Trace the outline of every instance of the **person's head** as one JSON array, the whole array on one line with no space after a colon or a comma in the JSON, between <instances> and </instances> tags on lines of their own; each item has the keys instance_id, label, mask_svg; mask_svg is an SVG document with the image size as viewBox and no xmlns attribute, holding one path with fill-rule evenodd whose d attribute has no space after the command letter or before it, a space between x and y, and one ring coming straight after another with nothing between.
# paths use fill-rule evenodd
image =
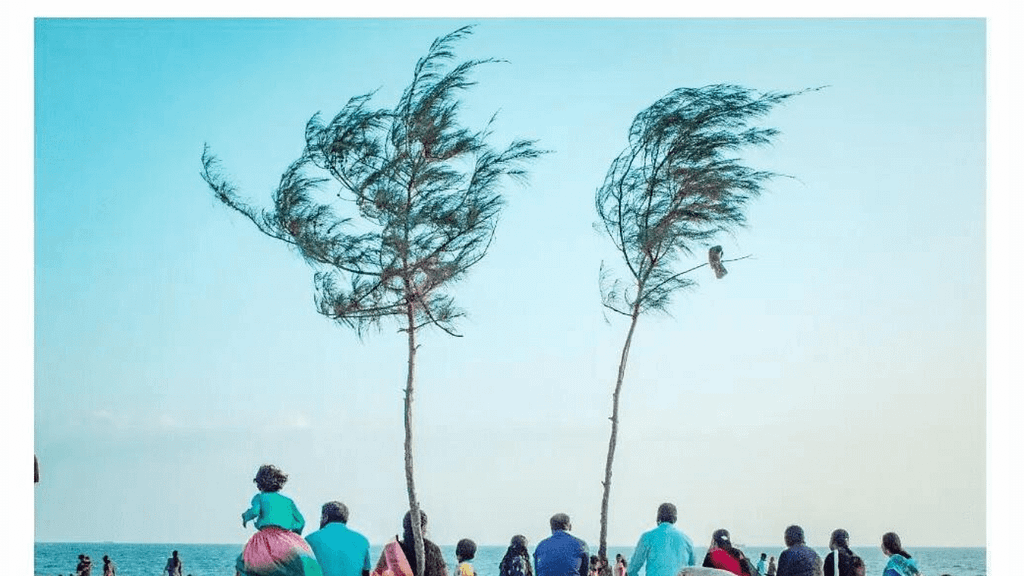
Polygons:
<instances>
[{"instance_id":1,"label":"person's head","mask_svg":"<svg viewBox=\"0 0 1024 576\"><path fill-rule=\"evenodd\" d=\"M657 516L657 523L667 522L673 524L677 521L677 510L674 504L670 503L663 503L658 507Z\"/></svg>"},{"instance_id":2,"label":"person's head","mask_svg":"<svg viewBox=\"0 0 1024 576\"><path fill-rule=\"evenodd\" d=\"M526 537L520 534L512 536L510 543L510 549L518 552L527 553L528 541Z\"/></svg>"},{"instance_id":3,"label":"person's head","mask_svg":"<svg viewBox=\"0 0 1024 576\"><path fill-rule=\"evenodd\" d=\"M718 529L713 532L711 547L714 548L718 548L729 551L732 547L731 540L729 533L726 529Z\"/></svg>"},{"instance_id":4,"label":"person's head","mask_svg":"<svg viewBox=\"0 0 1024 576\"><path fill-rule=\"evenodd\" d=\"M331 501L322 505L322 512L320 526L322 528L328 524L334 522L338 522L346 524L349 518L349 511L346 505L338 501Z\"/></svg>"},{"instance_id":5,"label":"person's head","mask_svg":"<svg viewBox=\"0 0 1024 576\"><path fill-rule=\"evenodd\" d=\"M557 513L551 517L549 523L552 531L567 531L571 530L571 521L569 516L564 513Z\"/></svg>"},{"instance_id":6,"label":"person's head","mask_svg":"<svg viewBox=\"0 0 1024 576\"><path fill-rule=\"evenodd\" d=\"M79 560L83 560L85 557L85 555L83 554L79 554L78 557Z\"/></svg>"},{"instance_id":7,"label":"person's head","mask_svg":"<svg viewBox=\"0 0 1024 576\"><path fill-rule=\"evenodd\" d=\"M764 554L763 551L760 555L760 558L762 561L766 559L767 556L765 552Z\"/></svg>"},{"instance_id":8,"label":"person's head","mask_svg":"<svg viewBox=\"0 0 1024 576\"><path fill-rule=\"evenodd\" d=\"M106 555L105 554L102 558L103 562L105 563L109 563L109 557Z\"/></svg>"},{"instance_id":9,"label":"person's head","mask_svg":"<svg viewBox=\"0 0 1024 576\"><path fill-rule=\"evenodd\" d=\"M475 557L475 553L477 548L475 542L470 539L460 539L456 546L456 556L459 561L464 561L471 560Z\"/></svg>"},{"instance_id":10,"label":"person's head","mask_svg":"<svg viewBox=\"0 0 1024 576\"><path fill-rule=\"evenodd\" d=\"M907 558L912 557L903 548L899 536L893 532L883 534L881 547L883 552L888 556L895 554L899 554Z\"/></svg>"},{"instance_id":11,"label":"person's head","mask_svg":"<svg viewBox=\"0 0 1024 576\"><path fill-rule=\"evenodd\" d=\"M787 527L784 534L784 540L787 547L789 547L805 543L804 532L801 526L796 525L792 525Z\"/></svg>"},{"instance_id":12,"label":"person's head","mask_svg":"<svg viewBox=\"0 0 1024 576\"><path fill-rule=\"evenodd\" d=\"M279 469L273 465L265 464L259 468L253 481L256 483L258 489L262 492L279 492L289 477Z\"/></svg>"},{"instance_id":13,"label":"person's head","mask_svg":"<svg viewBox=\"0 0 1024 576\"><path fill-rule=\"evenodd\" d=\"M774 556L771 556L769 560L770 562L774 562L775 560Z\"/></svg>"},{"instance_id":14,"label":"person's head","mask_svg":"<svg viewBox=\"0 0 1024 576\"><path fill-rule=\"evenodd\" d=\"M832 550L840 549L849 550L849 533L844 529L839 528L833 531L830 537L829 548Z\"/></svg>"},{"instance_id":15,"label":"person's head","mask_svg":"<svg viewBox=\"0 0 1024 576\"><path fill-rule=\"evenodd\" d=\"M172 556L173 558L177 558L178 556L178 552L177 550L173 550L172 552Z\"/></svg>"},{"instance_id":16,"label":"person's head","mask_svg":"<svg viewBox=\"0 0 1024 576\"><path fill-rule=\"evenodd\" d=\"M851 563L855 576L865 576L866 568L864 564L862 559L858 556L854 555L852 558ZM942 575L945 576L950 576L948 575Z\"/></svg>"},{"instance_id":17,"label":"person's head","mask_svg":"<svg viewBox=\"0 0 1024 576\"><path fill-rule=\"evenodd\" d=\"M414 537L413 533L412 512L410 509L403 518L403 527L404 541L411 542ZM420 526L421 532L425 532L427 524L427 514L422 510L419 511L420 519Z\"/></svg>"}]
</instances>

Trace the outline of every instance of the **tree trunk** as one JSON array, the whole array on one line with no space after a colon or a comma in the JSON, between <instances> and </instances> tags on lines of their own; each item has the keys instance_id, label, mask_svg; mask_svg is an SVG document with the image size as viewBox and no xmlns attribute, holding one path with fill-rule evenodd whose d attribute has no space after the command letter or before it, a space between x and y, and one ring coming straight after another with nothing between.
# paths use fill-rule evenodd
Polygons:
<instances>
[{"instance_id":1,"label":"tree trunk","mask_svg":"<svg viewBox=\"0 0 1024 576\"><path fill-rule=\"evenodd\" d=\"M613 462L617 439L618 423L619 398L631 343L640 313L639 298L634 306L629 330L622 350L616 385L613 395L613 411L610 419L612 424L603 485L603 494L601 506L600 531L598 557L607 560L607 544L608 508Z\"/></svg>"},{"instance_id":2,"label":"tree trunk","mask_svg":"<svg viewBox=\"0 0 1024 576\"><path fill-rule=\"evenodd\" d=\"M416 344L415 333L415 319L413 305L411 301L407 306L408 334L408 362L407 385L405 392L404 413L405 435L404 447L405 453L405 470L412 528L416 558L416 576L423 576L425 567L425 551L419 505L416 496L413 472L412 430L413 414L412 405L414 385Z\"/></svg>"}]
</instances>

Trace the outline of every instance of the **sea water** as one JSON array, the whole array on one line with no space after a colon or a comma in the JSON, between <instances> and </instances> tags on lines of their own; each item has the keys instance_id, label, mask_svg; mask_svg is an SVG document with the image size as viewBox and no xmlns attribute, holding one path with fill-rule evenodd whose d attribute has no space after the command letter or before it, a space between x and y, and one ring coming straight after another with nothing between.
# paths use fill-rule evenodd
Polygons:
<instances>
[{"instance_id":1,"label":"sea water","mask_svg":"<svg viewBox=\"0 0 1024 576\"><path fill-rule=\"evenodd\" d=\"M93 562L92 576L102 576L102 556L107 555L116 563L118 576L159 576L173 550L177 550L182 561L184 576L234 576L235 560L245 544L141 544L119 543L35 543L35 575L40 576L73 575L79 553L88 555ZM940 576L945 573L954 576L986 576L986 548L911 548L907 550L913 555L925 576ZM475 557L471 562L479 576L498 576L498 565L508 547L504 546L479 546ZM867 576L881 576L887 559L877 547L853 548L865 562ZM751 546L742 548L744 552L755 564L762 552L777 559L783 547L761 547ZM450 572L455 569L455 545L441 545L441 549ZM629 561L634 548L609 546L608 555L613 563L616 554L621 554ZM371 545L371 563L375 563L382 549L382 545ZM697 564L701 564L706 548L696 546ZM823 559L828 549L815 548ZM591 554L596 552L596 544L591 544Z\"/></svg>"}]
</instances>

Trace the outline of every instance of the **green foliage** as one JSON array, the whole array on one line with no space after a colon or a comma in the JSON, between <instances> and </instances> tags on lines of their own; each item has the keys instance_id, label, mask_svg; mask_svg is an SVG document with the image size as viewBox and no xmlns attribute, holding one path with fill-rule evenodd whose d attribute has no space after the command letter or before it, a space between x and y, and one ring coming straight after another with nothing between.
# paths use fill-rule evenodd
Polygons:
<instances>
[{"instance_id":1,"label":"green foliage","mask_svg":"<svg viewBox=\"0 0 1024 576\"><path fill-rule=\"evenodd\" d=\"M759 195L765 182L778 174L748 168L734 155L749 146L769 144L777 134L776 129L752 126L751 122L766 115L774 106L802 92L758 94L749 89L732 85L713 85L700 88L678 88L638 114L630 127L628 145L612 163L595 199L601 225L622 256L627 275L617 274L602 264L601 281L603 303L608 309L629 316L650 310L665 311L674 293L695 283L683 275L694 269L677 270L680 256L692 256L698 245L706 245L720 233L745 224L744 209L748 201Z\"/></svg>"},{"instance_id":2,"label":"green foliage","mask_svg":"<svg viewBox=\"0 0 1024 576\"><path fill-rule=\"evenodd\" d=\"M459 124L460 94L474 84L469 75L478 66L498 60L470 60L451 66L453 44L472 32L467 26L435 40L427 53L415 66L412 80L393 109L371 108L372 93L354 97L328 123L315 114L306 126L304 152L284 173L273 197L273 210L264 212L240 201L233 186L221 176L216 158L204 149L202 175L221 201L249 217L264 233L293 245L315 269L316 306L320 313L354 329L360 334L391 316L405 316L411 304L416 322L406 330L432 324L453 335L454 321L463 314L443 288L459 279L487 253L504 200L500 190L505 180L525 180L525 164L543 154L531 140L516 140L500 151L490 146L492 119L479 131ZM341 189L333 195L323 193L325 182L336 182Z\"/></svg>"}]
</instances>

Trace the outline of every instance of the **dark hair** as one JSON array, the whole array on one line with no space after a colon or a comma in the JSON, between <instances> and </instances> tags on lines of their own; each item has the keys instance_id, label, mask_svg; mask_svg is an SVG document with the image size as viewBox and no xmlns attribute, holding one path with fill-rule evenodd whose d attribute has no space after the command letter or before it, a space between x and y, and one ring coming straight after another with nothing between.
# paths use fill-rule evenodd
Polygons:
<instances>
[{"instance_id":1,"label":"dark hair","mask_svg":"<svg viewBox=\"0 0 1024 576\"><path fill-rule=\"evenodd\" d=\"M725 529L718 529L713 532L712 536L713 542L718 548L722 549L739 562L743 574L749 575L752 571L748 561L743 555L741 551L733 546L729 532Z\"/></svg>"},{"instance_id":2,"label":"dark hair","mask_svg":"<svg viewBox=\"0 0 1024 576\"><path fill-rule=\"evenodd\" d=\"M768 558L767 557L766 553L761 552L760 557L762 560L766 558Z\"/></svg>"},{"instance_id":3,"label":"dark hair","mask_svg":"<svg viewBox=\"0 0 1024 576\"><path fill-rule=\"evenodd\" d=\"M844 529L839 528L833 531L830 538L830 548L833 544L836 549L843 550L852 554L849 548L849 533Z\"/></svg>"},{"instance_id":4,"label":"dark hair","mask_svg":"<svg viewBox=\"0 0 1024 576\"><path fill-rule=\"evenodd\" d=\"M727 550L731 550L733 547L730 538L729 532L725 529L718 529L713 532L712 537L714 544L720 548Z\"/></svg>"},{"instance_id":5,"label":"dark hair","mask_svg":"<svg viewBox=\"0 0 1024 576\"><path fill-rule=\"evenodd\" d=\"M412 512L410 509L403 518L403 540L410 543L414 542L414 536L412 526ZM420 519L420 524L421 532L424 530L427 524L427 514L421 510L419 511Z\"/></svg>"},{"instance_id":6,"label":"dark hair","mask_svg":"<svg viewBox=\"0 0 1024 576\"><path fill-rule=\"evenodd\" d=\"M439 548L426 537L425 530L427 523L427 515L421 508L419 511L421 532L423 532L424 554L423 562L424 574L428 576L446 576L447 570L443 556ZM416 553L415 540L412 528L412 513L410 509L403 518L403 539L400 543L401 548L414 572L416 571L420 561Z\"/></svg>"},{"instance_id":7,"label":"dark hair","mask_svg":"<svg viewBox=\"0 0 1024 576\"><path fill-rule=\"evenodd\" d=\"M591 555L590 558L590 569L592 570L596 570L599 559L597 555Z\"/></svg>"},{"instance_id":8,"label":"dark hair","mask_svg":"<svg viewBox=\"0 0 1024 576\"><path fill-rule=\"evenodd\" d=\"M889 552L893 554L899 554L909 559L912 556L903 549L899 536L893 532L887 532L882 537L882 546Z\"/></svg>"},{"instance_id":9,"label":"dark hair","mask_svg":"<svg viewBox=\"0 0 1024 576\"><path fill-rule=\"evenodd\" d=\"M259 468L253 480L261 492L279 492L289 477L279 469L272 465L266 464Z\"/></svg>"},{"instance_id":10,"label":"dark hair","mask_svg":"<svg viewBox=\"0 0 1024 576\"><path fill-rule=\"evenodd\" d=\"M549 522L551 530L568 530L571 523L570 517L564 513L556 513L551 517Z\"/></svg>"},{"instance_id":11,"label":"dark hair","mask_svg":"<svg viewBox=\"0 0 1024 576\"><path fill-rule=\"evenodd\" d=\"M474 541L470 539L460 539L456 546L456 555L459 560L470 560L474 558L477 547Z\"/></svg>"},{"instance_id":12,"label":"dark hair","mask_svg":"<svg viewBox=\"0 0 1024 576\"><path fill-rule=\"evenodd\" d=\"M511 574L513 566L512 563L517 557L522 557L524 561L526 576L533 576L528 547L528 542L525 536L517 534L511 538L510 544L506 552L499 565L499 576L505 576Z\"/></svg>"},{"instance_id":13,"label":"dark hair","mask_svg":"<svg viewBox=\"0 0 1024 576\"><path fill-rule=\"evenodd\" d=\"M677 520L677 510L674 504L668 503L662 503L659 507L657 513L657 523L666 522L674 524Z\"/></svg>"},{"instance_id":14,"label":"dark hair","mask_svg":"<svg viewBox=\"0 0 1024 576\"><path fill-rule=\"evenodd\" d=\"M349 516L349 511L346 505L337 501L330 501L322 505L322 527L328 523L335 522L347 523Z\"/></svg>"},{"instance_id":15,"label":"dark hair","mask_svg":"<svg viewBox=\"0 0 1024 576\"><path fill-rule=\"evenodd\" d=\"M804 531L799 525L792 525L786 528L784 535L785 544L788 546L792 546L805 543Z\"/></svg>"}]
</instances>

